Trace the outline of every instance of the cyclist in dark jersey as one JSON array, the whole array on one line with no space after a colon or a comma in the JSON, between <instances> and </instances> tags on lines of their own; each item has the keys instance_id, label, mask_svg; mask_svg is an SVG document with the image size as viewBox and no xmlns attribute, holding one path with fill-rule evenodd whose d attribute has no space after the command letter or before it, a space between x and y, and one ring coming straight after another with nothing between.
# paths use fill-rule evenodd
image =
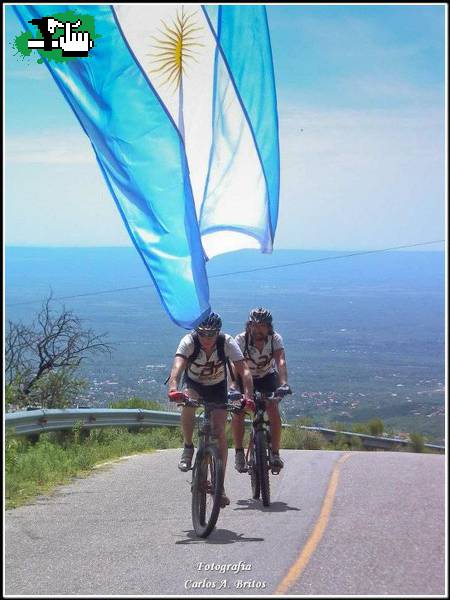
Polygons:
<instances>
[{"instance_id":1,"label":"cyclist in dark jersey","mask_svg":"<svg viewBox=\"0 0 450 600\"><path fill-rule=\"evenodd\" d=\"M181 377L184 372L184 386L189 397L193 399L202 399L207 402L217 404L218 408L212 414L212 420L216 433L225 468L226 466L228 449L225 431L227 412L222 406L227 403L227 372L226 361L230 360L235 370L243 382L244 395L251 399L253 392L251 374L241 351L233 337L227 334L220 335L222 321L219 315L212 312L195 330L182 338L177 348L169 380L168 393L176 391ZM194 450L192 440L195 418L195 409L191 407L182 407L181 423L184 439L184 449L178 466L181 471L188 471L191 467ZM223 495L229 505L224 491Z\"/></svg>"},{"instance_id":2,"label":"cyclist in dark jersey","mask_svg":"<svg viewBox=\"0 0 450 600\"><path fill-rule=\"evenodd\" d=\"M250 312L245 331L237 335L235 339L245 358L252 375L254 390L259 391L268 395L277 391L283 395L290 391L287 381L288 378L283 339L273 328L271 312L263 308L255 308ZM278 469L282 468L284 464L279 455L279 450L281 434L281 420L277 402L268 402L266 410L269 418L272 442L272 466ZM232 421L233 435L236 453L235 460L235 467L239 472L243 472L247 469L243 447L244 427L244 415L235 414ZM242 387L238 376L236 380L238 387Z\"/></svg>"}]
</instances>

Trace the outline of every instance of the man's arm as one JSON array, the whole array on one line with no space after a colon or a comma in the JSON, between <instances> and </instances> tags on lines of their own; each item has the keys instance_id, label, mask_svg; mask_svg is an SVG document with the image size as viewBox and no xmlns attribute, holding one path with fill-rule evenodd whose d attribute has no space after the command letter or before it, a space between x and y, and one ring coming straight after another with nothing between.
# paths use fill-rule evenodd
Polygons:
<instances>
[{"instance_id":1,"label":"man's arm","mask_svg":"<svg viewBox=\"0 0 450 600\"><path fill-rule=\"evenodd\" d=\"M168 386L168 393L172 392L177 390L181 374L186 368L187 364L187 360L184 356L176 355L174 359L169 379Z\"/></svg>"},{"instance_id":2,"label":"man's arm","mask_svg":"<svg viewBox=\"0 0 450 600\"><path fill-rule=\"evenodd\" d=\"M280 348L282 349L274 350L273 355L277 368L279 374L280 382L280 386L288 383L287 367L284 349Z\"/></svg>"},{"instance_id":3,"label":"man's arm","mask_svg":"<svg viewBox=\"0 0 450 600\"><path fill-rule=\"evenodd\" d=\"M253 381L250 370L247 365L245 360L241 360L239 361L233 361L233 364L238 375L240 375L243 383L244 395L249 398L253 398Z\"/></svg>"}]
</instances>

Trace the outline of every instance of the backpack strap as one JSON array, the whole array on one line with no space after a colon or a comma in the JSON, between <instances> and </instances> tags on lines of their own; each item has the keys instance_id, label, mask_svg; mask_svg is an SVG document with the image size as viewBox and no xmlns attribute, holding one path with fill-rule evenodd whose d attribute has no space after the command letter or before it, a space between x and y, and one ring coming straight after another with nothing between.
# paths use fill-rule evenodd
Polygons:
<instances>
[{"instance_id":1,"label":"backpack strap","mask_svg":"<svg viewBox=\"0 0 450 600\"><path fill-rule=\"evenodd\" d=\"M256 365L257 365L256 361L252 358L249 349L249 334L246 330L245 335L245 339L244 354L244 358L251 361L252 362Z\"/></svg>"},{"instance_id":2,"label":"backpack strap","mask_svg":"<svg viewBox=\"0 0 450 600\"><path fill-rule=\"evenodd\" d=\"M251 361L256 365L257 364L255 360L251 357L249 350L249 334L246 330L245 335L245 341L244 350L243 355L244 353L244 358ZM274 348L274 343L273 334L269 337L271 337L271 358L273 358Z\"/></svg>"},{"instance_id":3,"label":"backpack strap","mask_svg":"<svg viewBox=\"0 0 450 600\"><path fill-rule=\"evenodd\" d=\"M193 363L197 358L200 352L201 347L199 337L196 331L195 331L191 333L194 343L194 349L191 355L187 358L188 364L186 370L186 372L189 366L189 365Z\"/></svg>"},{"instance_id":4,"label":"backpack strap","mask_svg":"<svg viewBox=\"0 0 450 600\"><path fill-rule=\"evenodd\" d=\"M224 364L225 377L227 373L227 367L228 365L228 370L233 381L234 381L234 376L228 357L226 357L224 348L225 344L225 334L219 334L216 344L218 357L220 361ZM200 352L201 347L199 337L196 331L191 334L194 342L194 348L193 352L188 359L188 363L185 371L186 373L189 367L197 358Z\"/></svg>"},{"instance_id":5,"label":"backpack strap","mask_svg":"<svg viewBox=\"0 0 450 600\"><path fill-rule=\"evenodd\" d=\"M216 345L217 347L218 358L224 364L225 374L226 377L227 373L227 367L231 378L234 383L235 379L233 370L228 357L226 357L224 348L225 344L225 334L219 334Z\"/></svg>"},{"instance_id":6,"label":"backpack strap","mask_svg":"<svg viewBox=\"0 0 450 600\"><path fill-rule=\"evenodd\" d=\"M226 362L225 352L224 348L225 342L225 338L224 334L219 334L217 339L216 346L219 360L224 363Z\"/></svg>"}]
</instances>

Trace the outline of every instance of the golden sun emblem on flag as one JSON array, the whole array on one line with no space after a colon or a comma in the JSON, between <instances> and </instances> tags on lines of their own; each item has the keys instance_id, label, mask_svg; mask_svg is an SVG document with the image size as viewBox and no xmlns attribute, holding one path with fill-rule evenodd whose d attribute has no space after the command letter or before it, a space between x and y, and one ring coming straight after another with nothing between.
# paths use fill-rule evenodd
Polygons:
<instances>
[{"instance_id":1,"label":"golden sun emblem on flag","mask_svg":"<svg viewBox=\"0 0 450 600\"><path fill-rule=\"evenodd\" d=\"M199 53L198 47L205 46L198 40L202 39L196 34L203 29L195 20L196 13L187 14L182 6L180 12L178 9L176 15L170 27L162 19L161 22L165 30L157 29L161 37L151 36L157 42L151 46L156 52L147 55L152 57L151 65L150 69L152 73L165 78L161 85L168 85L173 87L173 92L178 90L182 82L182 78L186 73L186 64L190 61L198 62L195 55Z\"/></svg>"}]
</instances>

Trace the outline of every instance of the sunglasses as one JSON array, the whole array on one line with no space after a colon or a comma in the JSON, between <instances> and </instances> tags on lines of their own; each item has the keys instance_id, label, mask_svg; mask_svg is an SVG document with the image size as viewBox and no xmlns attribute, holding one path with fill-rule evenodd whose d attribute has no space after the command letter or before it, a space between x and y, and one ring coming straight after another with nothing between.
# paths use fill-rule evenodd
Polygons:
<instances>
[{"instance_id":1,"label":"sunglasses","mask_svg":"<svg viewBox=\"0 0 450 600\"><path fill-rule=\"evenodd\" d=\"M200 337L206 337L211 338L216 336L217 334L218 336L218 331L199 331L197 332Z\"/></svg>"}]
</instances>

